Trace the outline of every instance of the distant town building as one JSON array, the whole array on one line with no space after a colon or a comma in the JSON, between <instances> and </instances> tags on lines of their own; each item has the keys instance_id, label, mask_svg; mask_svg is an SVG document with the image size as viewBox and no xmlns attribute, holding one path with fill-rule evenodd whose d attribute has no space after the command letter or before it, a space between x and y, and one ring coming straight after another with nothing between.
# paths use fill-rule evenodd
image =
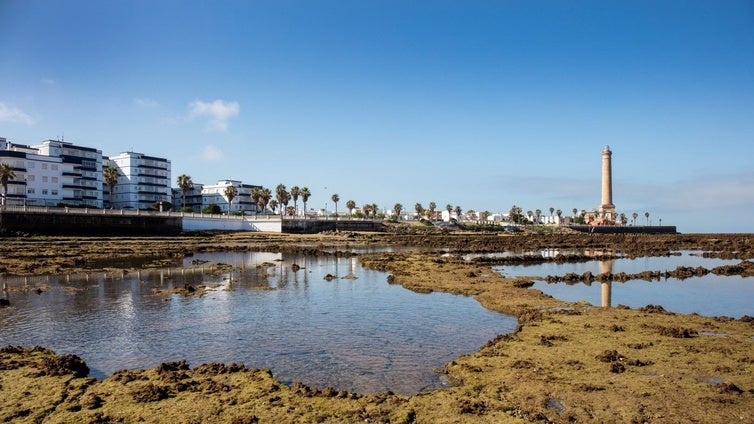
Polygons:
<instances>
[{"instance_id":1,"label":"distant town building","mask_svg":"<svg viewBox=\"0 0 754 424\"><path fill-rule=\"evenodd\" d=\"M218 205L224 213L234 213L241 212L253 214L257 212L256 204L251 197L251 193L254 188L262 189L262 186L245 184L237 180L226 179L218 181L217 184L209 185L204 185L201 192L202 198L202 207L206 207L212 204ZM236 187L237 193L231 204L229 203L225 193L228 186L232 186Z\"/></svg>"},{"instance_id":2,"label":"distant town building","mask_svg":"<svg viewBox=\"0 0 754 424\"><path fill-rule=\"evenodd\" d=\"M173 188L172 193L174 209L177 210L186 207L191 208L193 212L200 212L203 207L203 196L202 194L204 185L200 183L192 183L192 187L185 193L185 205L184 202L184 192L179 188Z\"/></svg>"},{"instance_id":3,"label":"distant town building","mask_svg":"<svg viewBox=\"0 0 754 424\"><path fill-rule=\"evenodd\" d=\"M164 158L149 156L142 153L130 152L125 152L118 155L105 159L105 167L110 166L116 168L119 174L118 182L114 188L112 198L112 205L107 206L117 209L147 209L159 202L169 202L173 200L171 184L171 162ZM105 199L109 204L109 188L105 184L102 189Z\"/></svg>"}]
</instances>

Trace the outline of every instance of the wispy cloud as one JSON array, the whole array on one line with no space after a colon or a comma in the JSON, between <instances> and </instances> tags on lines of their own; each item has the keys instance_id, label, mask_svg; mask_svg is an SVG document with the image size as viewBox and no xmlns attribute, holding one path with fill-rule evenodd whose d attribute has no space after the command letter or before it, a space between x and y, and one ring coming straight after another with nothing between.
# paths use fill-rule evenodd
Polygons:
<instances>
[{"instance_id":1,"label":"wispy cloud","mask_svg":"<svg viewBox=\"0 0 754 424\"><path fill-rule=\"evenodd\" d=\"M7 104L3 102L0 102L0 122L16 123L19 124L30 125L34 124L35 120L32 116L13 106Z\"/></svg>"},{"instance_id":2,"label":"wispy cloud","mask_svg":"<svg viewBox=\"0 0 754 424\"><path fill-rule=\"evenodd\" d=\"M52 86L52 85L56 85L56 81L54 79L50 78L41 78L40 81L41 84Z\"/></svg>"},{"instance_id":3,"label":"wispy cloud","mask_svg":"<svg viewBox=\"0 0 754 424\"><path fill-rule=\"evenodd\" d=\"M239 115L240 107L238 102L228 102L218 99L212 102L206 102L199 100L195 100L189 104L190 117L206 117L209 119L207 123L207 129L211 131L226 131L228 126L228 121L233 118Z\"/></svg>"},{"instance_id":4,"label":"wispy cloud","mask_svg":"<svg viewBox=\"0 0 754 424\"><path fill-rule=\"evenodd\" d=\"M152 99L148 98L135 98L133 103L137 106L144 108L155 108L159 106L158 102Z\"/></svg>"},{"instance_id":5,"label":"wispy cloud","mask_svg":"<svg viewBox=\"0 0 754 424\"><path fill-rule=\"evenodd\" d=\"M210 145L205 147L202 151L202 158L207 161L219 161L223 158L223 154L217 147Z\"/></svg>"}]
</instances>

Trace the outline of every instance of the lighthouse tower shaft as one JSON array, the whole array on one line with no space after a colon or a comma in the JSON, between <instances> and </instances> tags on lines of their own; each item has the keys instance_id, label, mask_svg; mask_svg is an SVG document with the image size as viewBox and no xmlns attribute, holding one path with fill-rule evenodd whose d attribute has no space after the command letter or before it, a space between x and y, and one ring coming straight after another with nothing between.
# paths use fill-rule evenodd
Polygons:
<instances>
[{"instance_id":1,"label":"lighthouse tower shaft","mask_svg":"<svg viewBox=\"0 0 754 424\"><path fill-rule=\"evenodd\" d=\"M605 148L602 152L602 194L601 205L599 210L603 218L615 219L615 207L612 201L612 181L611 158L612 153L609 148L609 146L605 146Z\"/></svg>"}]
</instances>

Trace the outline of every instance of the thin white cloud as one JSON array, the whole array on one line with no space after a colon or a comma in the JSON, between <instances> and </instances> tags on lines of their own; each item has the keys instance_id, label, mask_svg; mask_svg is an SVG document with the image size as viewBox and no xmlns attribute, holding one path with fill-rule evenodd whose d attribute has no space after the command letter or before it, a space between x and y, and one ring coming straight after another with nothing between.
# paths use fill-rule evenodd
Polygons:
<instances>
[{"instance_id":1,"label":"thin white cloud","mask_svg":"<svg viewBox=\"0 0 754 424\"><path fill-rule=\"evenodd\" d=\"M146 98L135 98L134 100L134 104L140 107L145 108L155 108L159 106L158 102L152 99Z\"/></svg>"},{"instance_id":2,"label":"thin white cloud","mask_svg":"<svg viewBox=\"0 0 754 424\"><path fill-rule=\"evenodd\" d=\"M218 99L212 102L204 102L200 100L196 100L189 104L190 117L205 117L209 118L207 125L207 129L211 131L218 131L222 132L227 130L229 120L239 115L240 107L238 102L228 102Z\"/></svg>"},{"instance_id":3,"label":"thin white cloud","mask_svg":"<svg viewBox=\"0 0 754 424\"><path fill-rule=\"evenodd\" d=\"M55 85L56 83L57 82L53 79L49 78L41 78L39 82L45 85Z\"/></svg>"},{"instance_id":4,"label":"thin white cloud","mask_svg":"<svg viewBox=\"0 0 754 424\"><path fill-rule=\"evenodd\" d=\"M202 151L202 158L207 161L219 161L223 158L223 154L217 147L210 145L205 147Z\"/></svg>"},{"instance_id":5,"label":"thin white cloud","mask_svg":"<svg viewBox=\"0 0 754 424\"><path fill-rule=\"evenodd\" d=\"M35 120L34 118L21 110L13 106L7 104L3 102L0 102L0 122L4 122L28 125L34 124Z\"/></svg>"}]
</instances>

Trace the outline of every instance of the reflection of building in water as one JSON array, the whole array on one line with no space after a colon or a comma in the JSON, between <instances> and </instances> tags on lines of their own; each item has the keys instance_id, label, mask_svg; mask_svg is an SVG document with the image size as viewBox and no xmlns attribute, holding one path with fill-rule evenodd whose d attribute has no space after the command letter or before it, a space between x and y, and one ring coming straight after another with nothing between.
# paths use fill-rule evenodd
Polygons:
<instances>
[{"instance_id":1,"label":"reflection of building in water","mask_svg":"<svg viewBox=\"0 0 754 424\"><path fill-rule=\"evenodd\" d=\"M601 281L601 307L606 308L611 307L611 289L612 281ZM603 260L599 262L600 273L603 274L612 273L613 267L615 260Z\"/></svg>"}]
</instances>

